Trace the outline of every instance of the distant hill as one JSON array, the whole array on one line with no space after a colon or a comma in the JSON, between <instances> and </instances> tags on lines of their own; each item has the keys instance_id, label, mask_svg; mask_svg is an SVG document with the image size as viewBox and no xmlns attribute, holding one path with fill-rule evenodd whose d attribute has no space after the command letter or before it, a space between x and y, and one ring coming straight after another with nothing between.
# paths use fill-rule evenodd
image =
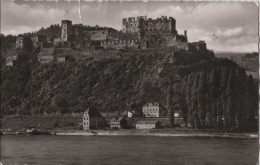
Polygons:
<instances>
[{"instance_id":1,"label":"distant hill","mask_svg":"<svg viewBox=\"0 0 260 165\"><path fill-rule=\"evenodd\" d=\"M221 53L216 53L216 57L223 58L227 58L235 62L239 65L246 69L247 74L251 74L255 79L258 79L259 75L259 56L258 52L250 53L227 53L223 52Z\"/></svg>"},{"instance_id":2,"label":"distant hill","mask_svg":"<svg viewBox=\"0 0 260 165\"><path fill-rule=\"evenodd\" d=\"M232 56L242 56L246 54L245 52L226 52L222 51L224 52L215 52L215 56L221 58L230 58Z\"/></svg>"}]
</instances>

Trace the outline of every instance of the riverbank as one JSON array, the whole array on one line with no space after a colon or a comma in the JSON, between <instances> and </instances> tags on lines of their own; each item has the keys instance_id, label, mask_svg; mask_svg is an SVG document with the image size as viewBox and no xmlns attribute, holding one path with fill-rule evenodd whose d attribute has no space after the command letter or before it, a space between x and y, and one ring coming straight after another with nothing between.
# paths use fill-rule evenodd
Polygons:
<instances>
[{"instance_id":1,"label":"riverbank","mask_svg":"<svg viewBox=\"0 0 260 165\"><path fill-rule=\"evenodd\" d=\"M166 128L164 129L159 129L143 130L133 129L111 130L93 130L89 131L77 130L62 129L54 130L50 130L49 129L48 134L37 134L40 135L49 135L68 136L148 136L169 137L209 137L216 138L214 137L229 138L258 138L258 133L221 133L210 131L203 131L191 129ZM25 132L6 132L4 133L0 135L23 135L28 134Z\"/></svg>"},{"instance_id":2,"label":"riverbank","mask_svg":"<svg viewBox=\"0 0 260 165\"><path fill-rule=\"evenodd\" d=\"M152 129L150 130L131 129L109 130L100 130L86 131L80 130L79 124L82 120L82 115L73 115L68 115L56 116L52 115L42 116L41 115L35 116L6 116L3 118L1 118L1 129L0 133L6 135L22 135L27 134L25 129L29 126L34 126L39 128L43 132L47 132L52 135L69 135L90 136L94 135L99 136L161 136L184 137L220 137L243 138L258 138L258 132L250 133L230 133L216 132L216 130L210 129L204 131L195 129L175 128Z\"/></svg>"},{"instance_id":3,"label":"riverbank","mask_svg":"<svg viewBox=\"0 0 260 165\"><path fill-rule=\"evenodd\" d=\"M190 130L186 131L187 130L169 129L162 129L160 130L115 130L103 131L99 130L91 131L70 131L72 132L66 131L59 131L55 133L56 135L65 136L63 135L74 136L124 136L150 136L171 137L211 137L236 138L258 138L258 134L256 133L213 133Z\"/></svg>"}]
</instances>

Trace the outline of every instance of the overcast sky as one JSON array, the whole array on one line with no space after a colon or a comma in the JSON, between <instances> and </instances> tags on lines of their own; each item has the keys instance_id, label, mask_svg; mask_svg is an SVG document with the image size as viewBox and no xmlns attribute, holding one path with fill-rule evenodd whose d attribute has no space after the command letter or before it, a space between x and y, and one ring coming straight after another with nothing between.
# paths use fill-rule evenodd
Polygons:
<instances>
[{"instance_id":1,"label":"overcast sky","mask_svg":"<svg viewBox=\"0 0 260 165\"><path fill-rule=\"evenodd\" d=\"M8 0L1 0L1 33L6 35L11 34L16 35L21 33L30 32L38 30L42 27L47 27L53 24L60 24L62 19L68 19L75 23L82 23L86 25L95 25L112 27L120 31L123 17L131 17L145 15L152 18L164 16L173 16L176 20L176 26L179 34L183 34L184 29L188 31L188 40L192 42L200 40L204 40L208 43L208 48L218 51L233 51L237 52L246 51L258 51L258 6L253 2L180 2L105 2L100 3L96 2L85 2L81 0L81 3L77 2L63 2L59 1L39 2L12 2Z\"/></svg>"}]
</instances>

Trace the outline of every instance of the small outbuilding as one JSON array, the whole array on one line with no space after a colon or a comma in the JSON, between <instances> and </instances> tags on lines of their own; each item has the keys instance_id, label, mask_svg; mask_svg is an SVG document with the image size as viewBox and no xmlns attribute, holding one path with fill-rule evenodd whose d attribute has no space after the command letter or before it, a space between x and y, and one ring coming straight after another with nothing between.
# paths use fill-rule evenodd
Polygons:
<instances>
[{"instance_id":1,"label":"small outbuilding","mask_svg":"<svg viewBox=\"0 0 260 165\"><path fill-rule=\"evenodd\" d=\"M125 117L118 117L120 118L115 117L111 119L110 122L110 128L113 129L122 129L120 128L124 129L127 128L127 121Z\"/></svg>"},{"instance_id":2,"label":"small outbuilding","mask_svg":"<svg viewBox=\"0 0 260 165\"><path fill-rule=\"evenodd\" d=\"M139 120L141 121L137 121L136 124L136 129L157 129L161 127L161 122L157 120Z\"/></svg>"}]
</instances>

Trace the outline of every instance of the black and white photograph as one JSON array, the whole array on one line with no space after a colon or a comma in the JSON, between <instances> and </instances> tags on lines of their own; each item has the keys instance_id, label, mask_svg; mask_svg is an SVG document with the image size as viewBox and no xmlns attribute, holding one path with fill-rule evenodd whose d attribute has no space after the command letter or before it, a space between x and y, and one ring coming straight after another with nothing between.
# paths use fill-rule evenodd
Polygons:
<instances>
[{"instance_id":1,"label":"black and white photograph","mask_svg":"<svg viewBox=\"0 0 260 165\"><path fill-rule=\"evenodd\" d=\"M0 49L1 75L0 148L0 165L168 165L259 165L259 160L259 1L173 1L151 0L137 1L117 0L1 0L1 36Z\"/></svg>"}]
</instances>

